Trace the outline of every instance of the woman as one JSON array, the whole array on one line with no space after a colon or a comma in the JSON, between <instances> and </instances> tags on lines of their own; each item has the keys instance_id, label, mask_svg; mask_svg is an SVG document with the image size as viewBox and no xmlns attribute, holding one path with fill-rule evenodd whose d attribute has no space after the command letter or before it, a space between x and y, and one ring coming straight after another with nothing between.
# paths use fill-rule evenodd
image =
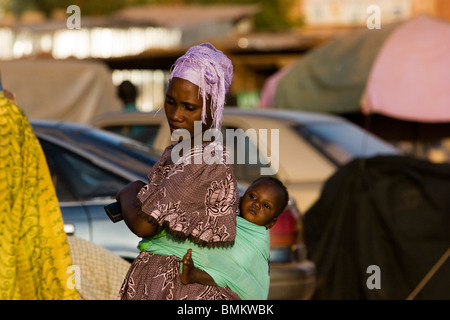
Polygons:
<instances>
[{"instance_id":1,"label":"woman","mask_svg":"<svg viewBox=\"0 0 450 320\"><path fill-rule=\"evenodd\" d=\"M190 149L181 156L173 144L167 147L160 159L148 174L149 182L136 181L130 184L118 193L117 199L120 203L124 220L130 230L140 237L144 238L164 236L167 232L183 241L192 241L199 245L213 248L233 245L236 233L236 218L238 210L238 190L232 167L226 162L226 153L212 155L217 150L217 142L199 140L201 144L196 144L198 137L196 122L201 121L202 133L210 128L220 129L225 98L233 77L233 67L231 61L221 52L208 43L191 48L175 62L169 81L164 107L169 126L172 133L181 131L189 133L191 139L182 141L183 144L189 143ZM198 284L184 286L181 281L180 266L181 258L173 255L165 255L142 251L130 267L119 294L119 299L239 299L239 296L228 288ZM219 160L211 164L205 161L204 157L207 153Z\"/></svg>"}]
</instances>

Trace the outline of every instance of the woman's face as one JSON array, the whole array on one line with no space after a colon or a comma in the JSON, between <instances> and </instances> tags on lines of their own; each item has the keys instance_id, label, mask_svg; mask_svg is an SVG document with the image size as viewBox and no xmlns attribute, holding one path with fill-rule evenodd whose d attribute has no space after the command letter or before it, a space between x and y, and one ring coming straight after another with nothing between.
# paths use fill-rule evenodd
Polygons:
<instances>
[{"instance_id":1,"label":"woman's face","mask_svg":"<svg viewBox=\"0 0 450 320\"><path fill-rule=\"evenodd\" d=\"M188 130L192 138L194 137L194 121L201 121L203 100L199 93L199 87L189 81L179 78L173 78L170 82L166 94L164 106L166 115L171 132L177 129L184 129ZM206 126L204 123L202 132L211 127L212 121L210 107L210 99L206 100L207 113Z\"/></svg>"}]
</instances>

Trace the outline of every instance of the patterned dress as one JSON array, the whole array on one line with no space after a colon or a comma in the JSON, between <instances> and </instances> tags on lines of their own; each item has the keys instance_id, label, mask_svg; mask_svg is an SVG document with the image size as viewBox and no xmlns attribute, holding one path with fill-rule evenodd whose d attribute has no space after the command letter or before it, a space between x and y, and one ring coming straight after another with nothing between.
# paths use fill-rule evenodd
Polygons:
<instances>
[{"instance_id":1,"label":"patterned dress","mask_svg":"<svg viewBox=\"0 0 450 320\"><path fill-rule=\"evenodd\" d=\"M170 160L174 146L169 146L164 152L160 159L148 174L149 183L141 189L137 198L141 202L142 214L147 221L156 223L170 234L184 241L191 241L214 250L215 246L228 246L233 245L236 234L236 217L238 213L238 190L232 167L227 162L227 154L223 151L222 146L213 142L194 147L190 152L174 164ZM158 255L150 252L142 251L132 264L129 270L119 293L119 299L126 300L132 299L137 300L143 299L158 300L186 299L191 300L238 300L239 296L228 288L195 284L183 285L181 281L180 266L181 259L175 256Z\"/></svg>"}]
</instances>

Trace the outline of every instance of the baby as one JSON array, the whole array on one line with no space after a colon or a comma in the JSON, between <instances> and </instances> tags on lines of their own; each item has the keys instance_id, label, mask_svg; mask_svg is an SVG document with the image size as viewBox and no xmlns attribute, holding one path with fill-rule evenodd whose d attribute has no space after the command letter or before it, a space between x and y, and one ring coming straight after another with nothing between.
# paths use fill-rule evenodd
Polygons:
<instances>
[{"instance_id":1,"label":"baby","mask_svg":"<svg viewBox=\"0 0 450 320\"><path fill-rule=\"evenodd\" d=\"M289 196L285 186L278 179L271 177L263 177L254 181L248 188L243 196L240 200L239 207L240 215L237 219L242 218L251 223L269 229L275 224L279 216L285 208L289 200ZM192 249L189 249L183 258L183 267L181 280L183 284L198 283L209 285L217 285L213 278L206 272L194 266L192 255ZM244 268L253 269L255 262L247 258L242 264ZM247 232L247 230L238 229L238 232Z\"/></svg>"}]
</instances>

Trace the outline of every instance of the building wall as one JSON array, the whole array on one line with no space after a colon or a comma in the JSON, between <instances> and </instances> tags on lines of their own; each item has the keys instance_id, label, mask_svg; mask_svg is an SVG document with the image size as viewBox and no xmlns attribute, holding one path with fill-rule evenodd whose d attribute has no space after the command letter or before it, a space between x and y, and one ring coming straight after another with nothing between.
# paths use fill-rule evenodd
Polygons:
<instances>
[{"instance_id":1,"label":"building wall","mask_svg":"<svg viewBox=\"0 0 450 320\"><path fill-rule=\"evenodd\" d=\"M298 12L298 6L301 7L301 14L305 21L305 26L309 28L320 27L364 26L367 20L370 15L367 11L370 5L375 5L380 7L382 23L387 23L399 20L403 20L419 14L426 14L450 20L450 1L446 0L298 0L293 8L293 12Z\"/></svg>"},{"instance_id":2,"label":"building wall","mask_svg":"<svg viewBox=\"0 0 450 320\"><path fill-rule=\"evenodd\" d=\"M427 14L448 20L450 20L450 1L446 0L413 0L413 14L421 14L419 13Z\"/></svg>"}]
</instances>

